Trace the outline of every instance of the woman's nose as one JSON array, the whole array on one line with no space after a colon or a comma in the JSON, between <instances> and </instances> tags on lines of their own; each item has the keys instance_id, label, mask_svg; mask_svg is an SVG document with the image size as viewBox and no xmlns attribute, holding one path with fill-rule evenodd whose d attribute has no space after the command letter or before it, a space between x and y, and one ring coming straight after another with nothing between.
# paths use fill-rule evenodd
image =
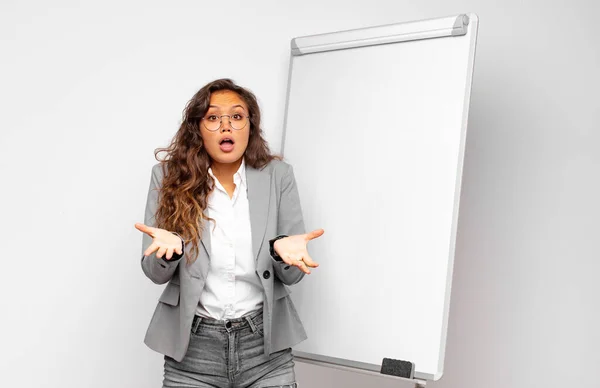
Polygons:
<instances>
[{"instance_id":1,"label":"woman's nose","mask_svg":"<svg viewBox=\"0 0 600 388\"><path fill-rule=\"evenodd\" d=\"M221 117L221 131L225 131L226 130L231 131L230 117L227 115L225 115Z\"/></svg>"}]
</instances>

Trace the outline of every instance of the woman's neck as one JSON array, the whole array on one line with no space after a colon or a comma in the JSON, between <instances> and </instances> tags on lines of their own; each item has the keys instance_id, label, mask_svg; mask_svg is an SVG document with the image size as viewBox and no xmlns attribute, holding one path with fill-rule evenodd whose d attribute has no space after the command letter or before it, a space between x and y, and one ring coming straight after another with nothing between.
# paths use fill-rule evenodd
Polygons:
<instances>
[{"instance_id":1,"label":"woman's neck","mask_svg":"<svg viewBox=\"0 0 600 388\"><path fill-rule=\"evenodd\" d=\"M212 172L221 184L233 184L233 177L239 168L242 162L242 157L238 161L231 163L220 163L213 161L211 165Z\"/></svg>"}]
</instances>

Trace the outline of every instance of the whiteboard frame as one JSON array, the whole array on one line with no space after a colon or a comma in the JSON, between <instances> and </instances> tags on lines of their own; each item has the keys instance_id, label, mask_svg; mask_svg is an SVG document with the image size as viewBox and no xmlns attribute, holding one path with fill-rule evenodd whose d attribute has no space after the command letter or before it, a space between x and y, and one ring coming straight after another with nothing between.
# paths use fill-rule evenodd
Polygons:
<instances>
[{"instance_id":1,"label":"whiteboard frame","mask_svg":"<svg viewBox=\"0 0 600 388\"><path fill-rule=\"evenodd\" d=\"M427 39L443 38L466 35L471 30L469 54L463 106L463 111L456 177L449 255L443 318L439 364L442 368L439 373L432 374L415 371L414 379L410 379L380 374L381 365L371 364L298 351L292 351L297 361L323 366L409 381L423 386L426 380L438 380L442 377L445 358L445 349L447 337L448 320L457 230L468 119L479 18L475 13L467 13L458 15L364 28L295 38L291 40L291 48L281 148L281 153L285 158L284 154L294 58L298 56L314 54L321 52L338 50Z\"/></svg>"}]
</instances>

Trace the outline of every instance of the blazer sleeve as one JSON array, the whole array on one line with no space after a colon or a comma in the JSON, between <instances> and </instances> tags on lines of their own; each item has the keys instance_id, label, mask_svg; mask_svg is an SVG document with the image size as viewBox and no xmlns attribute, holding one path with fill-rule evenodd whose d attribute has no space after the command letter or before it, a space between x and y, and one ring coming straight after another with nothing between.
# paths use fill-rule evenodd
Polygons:
<instances>
[{"instance_id":1,"label":"blazer sleeve","mask_svg":"<svg viewBox=\"0 0 600 388\"><path fill-rule=\"evenodd\" d=\"M278 213L277 235L285 235L289 236L305 233L305 228L297 186L292 166L288 164L288 168L282 179L280 199ZM284 262L278 261L272 258L273 266L275 274L280 281L288 286L299 282L306 274L295 266L291 266Z\"/></svg>"},{"instance_id":2,"label":"blazer sleeve","mask_svg":"<svg viewBox=\"0 0 600 388\"><path fill-rule=\"evenodd\" d=\"M142 233L142 254L141 263L142 269L146 276L156 284L163 284L169 281L172 277L183 255L174 255L171 260L166 260L165 255L160 259L156 257L156 251L149 256L144 256L143 253L152 244L152 238L145 233ZM157 211L159 190L162 182L162 169L160 164L156 164L152 169L151 177L145 210L144 223L148 226L155 227L155 215Z\"/></svg>"}]
</instances>

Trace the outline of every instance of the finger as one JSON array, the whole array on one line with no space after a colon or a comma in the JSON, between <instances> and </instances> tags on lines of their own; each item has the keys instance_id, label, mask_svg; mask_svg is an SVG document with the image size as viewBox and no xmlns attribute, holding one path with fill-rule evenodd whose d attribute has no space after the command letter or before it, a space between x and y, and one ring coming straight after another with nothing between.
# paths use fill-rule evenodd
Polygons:
<instances>
[{"instance_id":1,"label":"finger","mask_svg":"<svg viewBox=\"0 0 600 388\"><path fill-rule=\"evenodd\" d=\"M159 248L157 244L153 242L144 252L144 256L149 256Z\"/></svg>"},{"instance_id":2,"label":"finger","mask_svg":"<svg viewBox=\"0 0 600 388\"><path fill-rule=\"evenodd\" d=\"M177 242L173 249L175 253L179 254L180 256L182 253L182 247L183 243L184 243L182 238L178 237L177 240Z\"/></svg>"},{"instance_id":3,"label":"finger","mask_svg":"<svg viewBox=\"0 0 600 388\"><path fill-rule=\"evenodd\" d=\"M309 253L305 253L303 256L303 260L304 262L308 267L315 268L319 266L320 265L312 260L312 258L307 254Z\"/></svg>"},{"instance_id":4,"label":"finger","mask_svg":"<svg viewBox=\"0 0 600 388\"><path fill-rule=\"evenodd\" d=\"M166 252L167 249L164 247L160 247L157 252L156 255L157 258L162 258Z\"/></svg>"},{"instance_id":5,"label":"finger","mask_svg":"<svg viewBox=\"0 0 600 388\"><path fill-rule=\"evenodd\" d=\"M156 228L150 227L142 223L136 223L134 226L139 230L144 233L148 234L149 236L154 237L154 229Z\"/></svg>"},{"instance_id":6,"label":"finger","mask_svg":"<svg viewBox=\"0 0 600 388\"><path fill-rule=\"evenodd\" d=\"M292 265L296 266L301 270L306 273L310 273L310 271L305 264L302 259L302 255L294 254L291 255L291 257Z\"/></svg>"},{"instance_id":7,"label":"finger","mask_svg":"<svg viewBox=\"0 0 600 388\"><path fill-rule=\"evenodd\" d=\"M320 237L322 234L323 236L324 230L322 229L316 229L306 234L306 237L307 241Z\"/></svg>"},{"instance_id":8,"label":"finger","mask_svg":"<svg viewBox=\"0 0 600 388\"><path fill-rule=\"evenodd\" d=\"M166 256L165 256L167 260L170 260L171 259L173 255L173 250L174 252L173 248L168 248L166 251Z\"/></svg>"},{"instance_id":9,"label":"finger","mask_svg":"<svg viewBox=\"0 0 600 388\"><path fill-rule=\"evenodd\" d=\"M307 274L309 274L311 273L309 269L307 267L305 263L301 260L296 260L296 266L301 270Z\"/></svg>"}]
</instances>

